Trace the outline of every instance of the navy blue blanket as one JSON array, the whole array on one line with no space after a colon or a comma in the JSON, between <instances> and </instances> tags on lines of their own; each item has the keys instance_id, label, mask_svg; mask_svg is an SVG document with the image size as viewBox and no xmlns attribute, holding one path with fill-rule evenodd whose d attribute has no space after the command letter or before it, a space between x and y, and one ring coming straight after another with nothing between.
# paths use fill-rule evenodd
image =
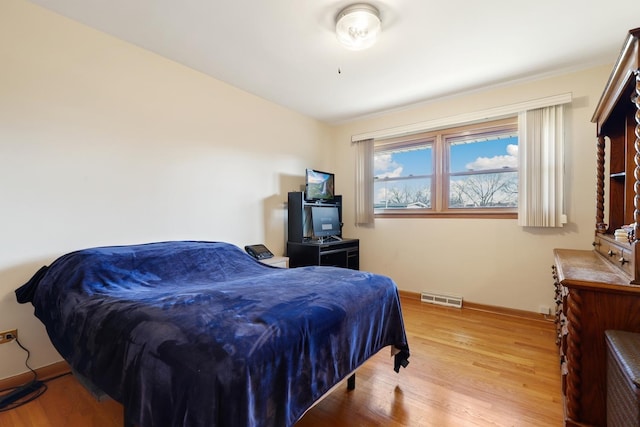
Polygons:
<instances>
[{"instance_id":1,"label":"navy blue blanket","mask_svg":"<svg viewBox=\"0 0 640 427\"><path fill-rule=\"evenodd\" d=\"M397 289L392 279L371 273L331 267L275 268L259 263L232 244L208 242L163 242L141 245L95 248L69 253L37 272L31 280L15 291L19 302L33 302L36 315L44 324L55 347L74 369L124 406L126 420L141 426L292 426L317 399L383 347L394 346L401 351L396 357L396 368L406 365L409 354Z\"/></svg>"}]
</instances>

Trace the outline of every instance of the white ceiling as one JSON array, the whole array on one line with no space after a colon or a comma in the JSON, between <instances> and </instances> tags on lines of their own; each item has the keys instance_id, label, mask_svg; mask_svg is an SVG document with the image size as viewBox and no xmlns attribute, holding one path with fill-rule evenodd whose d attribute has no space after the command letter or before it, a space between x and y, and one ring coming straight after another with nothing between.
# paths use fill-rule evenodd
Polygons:
<instances>
[{"instance_id":1,"label":"white ceiling","mask_svg":"<svg viewBox=\"0 0 640 427\"><path fill-rule=\"evenodd\" d=\"M336 41L334 18L342 8L355 2L344 0L30 0L34 3L212 76L258 96L328 123L335 123L495 85L570 71L615 61L628 30L640 26L640 0L538 0L534 1L496 0L373 0L369 2L380 10L383 28L380 41L369 50L356 52L345 49Z\"/></svg>"}]
</instances>

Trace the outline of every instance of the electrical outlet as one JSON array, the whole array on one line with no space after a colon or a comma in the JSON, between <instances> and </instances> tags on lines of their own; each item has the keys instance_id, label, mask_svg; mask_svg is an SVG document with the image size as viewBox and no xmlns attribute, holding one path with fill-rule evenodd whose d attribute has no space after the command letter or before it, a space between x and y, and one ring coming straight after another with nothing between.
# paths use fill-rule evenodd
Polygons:
<instances>
[{"instance_id":1,"label":"electrical outlet","mask_svg":"<svg viewBox=\"0 0 640 427\"><path fill-rule=\"evenodd\" d=\"M17 329L12 329L14 330L8 330L0 332L0 344L2 344L7 343L16 339L17 337Z\"/></svg>"},{"instance_id":2,"label":"electrical outlet","mask_svg":"<svg viewBox=\"0 0 640 427\"><path fill-rule=\"evenodd\" d=\"M550 315L551 313L550 307L545 305L540 305L539 308L539 313L543 314L544 315Z\"/></svg>"}]
</instances>

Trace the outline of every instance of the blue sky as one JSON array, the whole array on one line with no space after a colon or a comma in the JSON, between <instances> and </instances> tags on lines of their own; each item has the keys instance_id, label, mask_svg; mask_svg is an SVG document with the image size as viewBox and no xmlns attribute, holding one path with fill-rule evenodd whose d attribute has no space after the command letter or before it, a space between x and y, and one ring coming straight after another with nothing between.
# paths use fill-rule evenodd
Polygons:
<instances>
[{"instance_id":1,"label":"blue sky","mask_svg":"<svg viewBox=\"0 0 640 427\"><path fill-rule=\"evenodd\" d=\"M480 170L478 169L499 168L505 166L516 166L517 158L517 137L503 138L480 143L459 144L452 147L452 157L451 172L463 171L471 169ZM376 155L375 175L402 176L432 174L432 154L431 150L396 152L391 157Z\"/></svg>"}]
</instances>

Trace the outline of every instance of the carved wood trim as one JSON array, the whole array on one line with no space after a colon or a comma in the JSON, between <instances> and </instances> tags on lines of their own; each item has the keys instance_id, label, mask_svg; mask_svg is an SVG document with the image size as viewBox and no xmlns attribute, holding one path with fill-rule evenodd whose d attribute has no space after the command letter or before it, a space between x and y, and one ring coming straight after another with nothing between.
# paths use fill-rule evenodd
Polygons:
<instances>
[{"instance_id":1,"label":"carved wood trim","mask_svg":"<svg viewBox=\"0 0 640 427\"><path fill-rule=\"evenodd\" d=\"M635 92L632 100L636 108L634 117L636 122L635 131L635 141L634 145L635 151L634 161L635 165L634 174L635 181L634 186L634 191L635 195L634 200L634 220L635 224L634 229L634 240L640 239L640 156L640 70L634 70L635 80Z\"/></svg>"},{"instance_id":2,"label":"carved wood trim","mask_svg":"<svg viewBox=\"0 0 640 427\"><path fill-rule=\"evenodd\" d=\"M606 224L604 224L604 204L605 192L604 188L605 162L605 136L598 136L597 141L597 170L596 209L596 232L606 232Z\"/></svg>"},{"instance_id":3,"label":"carved wood trim","mask_svg":"<svg viewBox=\"0 0 640 427\"><path fill-rule=\"evenodd\" d=\"M582 298L579 291L571 288L567 300L567 318L568 322L567 349L567 365L570 372L567 376L566 389L566 408L568 418L575 420L580 420L581 402L581 389L582 377L581 373L582 347L582 321Z\"/></svg>"}]
</instances>

